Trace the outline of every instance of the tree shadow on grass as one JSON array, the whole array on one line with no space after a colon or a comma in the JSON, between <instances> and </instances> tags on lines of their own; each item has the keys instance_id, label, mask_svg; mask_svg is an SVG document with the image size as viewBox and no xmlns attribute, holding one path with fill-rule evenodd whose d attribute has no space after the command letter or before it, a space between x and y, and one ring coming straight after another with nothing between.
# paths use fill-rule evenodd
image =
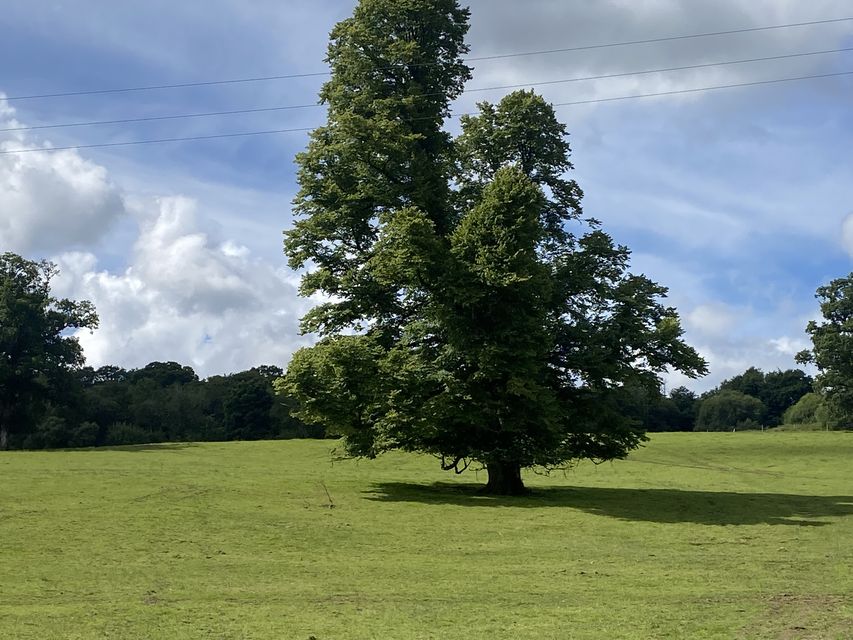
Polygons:
<instances>
[{"instance_id":1,"label":"tree shadow on grass","mask_svg":"<svg viewBox=\"0 0 853 640\"><path fill-rule=\"evenodd\" d=\"M477 507L500 507L533 508L561 507L624 520L663 523L691 523L713 525L754 525L758 524L812 526L821 526L832 523L816 519L853 515L853 496L817 496L774 493L744 493L666 489L649 489L582 487L536 487L529 495L518 497L505 497L481 495L481 485L438 482L430 485L409 483L378 483L367 493L370 500L389 502L409 502L433 505L451 505Z\"/></svg>"}]
</instances>

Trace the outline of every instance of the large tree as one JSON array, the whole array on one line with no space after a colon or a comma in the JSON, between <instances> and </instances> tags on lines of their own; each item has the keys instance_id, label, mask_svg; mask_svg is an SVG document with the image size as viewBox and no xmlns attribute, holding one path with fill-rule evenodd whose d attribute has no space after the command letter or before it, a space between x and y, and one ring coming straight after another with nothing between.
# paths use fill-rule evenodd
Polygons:
<instances>
[{"instance_id":1,"label":"large tree","mask_svg":"<svg viewBox=\"0 0 853 640\"><path fill-rule=\"evenodd\" d=\"M56 265L46 261L39 262L27 260L13 253L3 253L0 257L0 450L7 448L9 435L23 430L32 423L39 411L44 405L51 388L63 385L69 370L82 366L84 360L81 346L75 337L68 335L70 329L97 327L98 319L93 306L89 302L55 298L51 296L50 283L57 272Z\"/></svg>"},{"instance_id":2,"label":"large tree","mask_svg":"<svg viewBox=\"0 0 853 640\"><path fill-rule=\"evenodd\" d=\"M470 71L462 62L468 14L452 0L361 0L353 16L333 29L328 59L333 75L320 94L329 111L327 124L313 133L307 150L297 157L301 190L295 201L296 222L284 241L292 268L308 268L301 285L303 295L325 294L330 298L303 318L303 330L320 334L319 343L296 353L280 386L299 400L298 417L345 435L348 452L371 457L393 448L431 453L441 458L444 468L460 472L473 462L488 469L488 491L509 494L523 491L520 469L530 466L557 467L581 458L610 459L626 456L645 436L620 408L627 386L658 387L658 376L670 366L692 376L704 374L705 362L684 342L676 311L660 303L667 290L644 277L628 273L629 250L614 243L595 221L582 219L580 188L564 174L572 168L564 126L558 122L550 105L531 92L517 92L462 119L462 132L455 140L442 129L450 101L459 95Z\"/></svg>"},{"instance_id":3,"label":"large tree","mask_svg":"<svg viewBox=\"0 0 853 640\"><path fill-rule=\"evenodd\" d=\"M814 363L819 372L815 379L815 388L824 397L827 409L838 425L848 428L853 427L853 272L846 277L833 280L828 285L819 287L816 292L824 321L809 321L806 330L812 339L813 347L797 354L797 360L802 363Z\"/></svg>"}]
</instances>

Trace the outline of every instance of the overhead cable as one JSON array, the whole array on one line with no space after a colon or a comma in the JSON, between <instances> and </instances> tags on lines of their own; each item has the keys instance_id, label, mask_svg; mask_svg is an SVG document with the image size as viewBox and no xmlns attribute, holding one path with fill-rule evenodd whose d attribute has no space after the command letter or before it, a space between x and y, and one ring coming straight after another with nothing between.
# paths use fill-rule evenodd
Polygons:
<instances>
[{"instance_id":1,"label":"overhead cable","mask_svg":"<svg viewBox=\"0 0 853 640\"><path fill-rule=\"evenodd\" d=\"M4 150L0 151L0 155L86 149L155 144L162 143L256 136L286 133L312 131L316 126L281 129L190 136L91 144ZM853 75L853 70L846 71L737 83L668 91L566 102L552 103L554 107L580 105L684 94L741 87L747 87ZM451 114L451 118L477 114L469 112Z\"/></svg>"},{"instance_id":2,"label":"overhead cable","mask_svg":"<svg viewBox=\"0 0 853 640\"><path fill-rule=\"evenodd\" d=\"M465 62L472 62L591 50L647 44L698 38L748 33L799 27L822 25L853 21L853 16L780 24L707 32L625 41L612 42L542 50L509 53L463 58ZM261 82L327 76L331 73L327 70L313 72L224 79L217 80L136 86L11 96L5 98L6 101L16 101L90 95L124 93L146 91Z\"/></svg>"},{"instance_id":3,"label":"overhead cable","mask_svg":"<svg viewBox=\"0 0 853 640\"><path fill-rule=\"evenodd\" d=\"M652 74L749 63L787 59L853 51L853 46L834 49L725 61L607 74L538 81L533 82L466 89L464 93L484 92L498 90L505 90L539 86L547 86L560 84ZM201 112L103 120L0 128L0 132L9 132L108 125L123 124L209 117L293 110L322 107L319 102L300 104L206 112ZM441 95L440 93L428 93L424 94L414 94L406 97L423 97Z\"/></svg>"}]
</instances>

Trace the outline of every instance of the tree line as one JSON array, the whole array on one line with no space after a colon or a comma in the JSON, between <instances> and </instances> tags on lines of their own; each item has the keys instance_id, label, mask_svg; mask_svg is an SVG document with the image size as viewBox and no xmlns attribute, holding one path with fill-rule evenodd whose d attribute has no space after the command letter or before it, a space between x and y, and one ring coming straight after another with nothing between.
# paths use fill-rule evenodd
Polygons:
<instances>
[{"instance_id":1,"label":"tree line","mask_svg":"<svg viewBox=\"0 0 853 640\"><path fill-rule=\"evenodd\" d=\"M717 387L699 395L683 386L672 389L668 394L636 388L624 389L626 409L646 431L713 431L773 428L785 424L816 424L833 427L838 425L828 420L818 394L814 393L814 379L799 368L766 372L751 366L743 373L721 382Z\"/></svg>"},{"instance_id":2,"label":"tree line","mask_svg":"<svg viewBox=\"0 0 853 640\"><path fill-rule=\"evenodd\" d=\"M32 261L11 252L0 254L0 449L15 448L31 449L117 445L181 441L248 440L266 438L324 437L323 427L306 425L291 415L292 401L287 395L274 393L273 382L284 374L277 366L261 366L231 375L212 376L202 381L191 367L172 362L153 362L141 368L128 370L116 366L86 367L82 348L73 333L75 329L96 329L99 318L91 302L55 298L51 293L51 281L58 269L48 261Z\"/></svg>"},{"instance_id":3,"label":"tree line","mask_svg":"<svg viewBox=\"0 0 853 640\"><path fill-rule=\"evenodd\" d=\"M42 407L30 407L30 414L35 418L21 425L11 437L10 446L29 449L110 446L168 442L246 440L290 438L322 438L325 434L321 427L306 425L290 415L292 401L275 394L272 382L284 373L278 366L261 366L230 375L217 375L201 380L191 367L174 362L153 362L141 368L128 370L115 366L83 367L66 376L62 391L52 393Z\"/></svg>"}]
</instances>

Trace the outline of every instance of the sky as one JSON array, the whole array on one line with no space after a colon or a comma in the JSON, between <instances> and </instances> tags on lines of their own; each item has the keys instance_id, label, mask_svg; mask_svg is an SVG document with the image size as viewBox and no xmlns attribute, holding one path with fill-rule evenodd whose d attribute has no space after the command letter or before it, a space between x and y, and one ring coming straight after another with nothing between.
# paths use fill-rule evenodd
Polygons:
<instances>
[{"instance_id":1,"label":"sky","mask_svg":"<svg viewBox=\"0 0 853 640\"><path fill-rule=\"evenodd\" d=\"M306 144L307 132L169 143L49 151L54 147L319 126L325 116L315 97L324 77L34 99L21 96L327 71L323 61L329 30L356 5L350 0L209 0L205 3L0 0L0 151L33 150L0 154L0 250L56 261L62 272L53 285L55 295L93 301L100 313L100 329L78 333L89 364L139 367L158 359L192 365L201 376L235 372L260 364L286 365L293 351L313 341L298 332L298 319L314 302L297 296L298 275L287 269L280 234L292 224L291 203L297 188L293 158ZM818 315L815 288L852 271L853 237L853 75L626 100L608 98L853 70L853 51L571 82L554 82L576 78L853 48L853 20L827 24L471 62L474 76L453 110L467 113L481 100L498 101L510 84L533 87L553 103L599 101L555 107L570 133L576 179L585 192L584 211L632 251L632 268L670 288L668 302L679 310L688 340L709 362L711 373L698 382L667 374L666 383L703 391L753 365L766 370L794 368L793 354L808 346L803 327ZM848 17L853 16L848 0L715 0L527 0L471 0L470 56L481 57ZM34 128L58 124L294 105L312 106L250 114L62 128Z\"/></svg>"}]
</instances>

